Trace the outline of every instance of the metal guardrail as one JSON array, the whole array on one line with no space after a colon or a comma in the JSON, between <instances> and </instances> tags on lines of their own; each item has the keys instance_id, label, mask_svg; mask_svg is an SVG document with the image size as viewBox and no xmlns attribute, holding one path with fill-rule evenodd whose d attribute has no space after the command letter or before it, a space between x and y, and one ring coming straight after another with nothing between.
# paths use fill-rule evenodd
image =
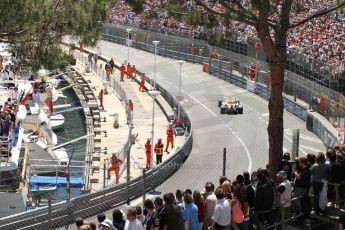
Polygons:
<instances>
[{"instance_id":1,"label":"metal guardrail","mask_svg":"<svg viewBox=\"0 0 345 230\"><path fill-rule=\"evenodd\" d=\"M74 223L76 217L80 217L85 218L96 215L100 213L122 204L129 200L142 196L144 186L143 175L127 183L123 183L116 186L112 186L91 194L87 194L71 199L71 203L62 202L51 205L51 219L49 220L48 207L39 208L29 211L6 217L0 219L0 229L31 229L47 229L50 221L53 228L62 227ZM193 142L192 131L192 124L185 110L181 107L181 116L185 123L189 134L185 142L176 153L157 167L146 172L145 190L147 193L164 182L181 167L191 151ZM173 108L177 105L177 100L165 90L160 85L156 84L157 89L160 90L162 95Z\"/></svg>"}]
</instances>

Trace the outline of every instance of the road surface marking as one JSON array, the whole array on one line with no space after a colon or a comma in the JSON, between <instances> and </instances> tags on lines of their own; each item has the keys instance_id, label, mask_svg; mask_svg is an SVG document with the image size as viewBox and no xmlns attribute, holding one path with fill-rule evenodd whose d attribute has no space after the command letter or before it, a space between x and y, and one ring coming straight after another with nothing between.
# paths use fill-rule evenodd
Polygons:
<instances>
[{"instance_id":1,"label":"road surface marking","mask_svg":"<svg viewBox=\"0 0 345 230\"><path fill-rule=\"evenodd\" d=\"M239 136L235 134L235 136L241 144L243 147L246 153L248 160L249 165L248 166L248 170L246 171L251 172L252 170L252 160L251 156L247 147L240 137Z\"/></svg>"},{"instance_id":2,"label":"road surface marking","mask_svg":"<svg viewBox=\"0 0 345 230\"><path fill-rule=\"evenodd\" d=\"M183 90L182 91L183 93L187 95L192 99L198 103L203 107L215 117L218 117L214 112L205 105L195 98L193 96L189 95L188 94L188 93Z\"/></svg>"},{"instance_id":3,"label":"road surface marking","mask_svg":"<svg viewBox=\"0 0 345 230\"><path fill-rule=\"evenodd\" d=\"M307 135L301 134L298 136L302 139L308 140L314 142L323 144L322 143L322 141L320 139L309 136ZM293 136L294 132L293 131L289 129L285 129L284 132L285 134Z\"/></svg>"},{"instance_id":4,"label":"road surface marking","mask_svg":"<svg viewBox=\"0 0 345 230\"><path fill-rule=\"evenodd\" d=\"M320 152L320 149L317 149L309 146L303 145L300 144L300 147L304 147L302 148L310 150L316 153Z\"/></svg>"},{"instance_id":5,"label":"road surface marking","mask_svg":"<svg viewBox=\"0 0 345 230\"><path fill-rule=\"evenodd\" d=\"M299 150L305 155L307 155L307 152L300 146L299 145ZM291 139L284 133L284 137L289 141L292 143L293 143L293 140Z\"/></svg>"}]
</instances>

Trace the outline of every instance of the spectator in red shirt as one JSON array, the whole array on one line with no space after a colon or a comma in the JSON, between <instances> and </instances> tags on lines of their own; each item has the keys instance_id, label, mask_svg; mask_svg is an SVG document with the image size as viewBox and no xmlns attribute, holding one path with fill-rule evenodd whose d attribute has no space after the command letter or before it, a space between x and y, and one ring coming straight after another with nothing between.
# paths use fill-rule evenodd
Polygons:
<instances>
[{"instance_id":1,"label":"spectator in red shirt","mask_svg":"<svg viewBox=\"0 0 345 230\"><path fill-rule=\"evenodd\" d=\"M200 229L202 229L202 227L204 219L204 212L205 204L202 196L199 190L194 190L193 194L193 198L194 202L198 209L198 219L199 221Z\"/></svg>"}]
</instances>

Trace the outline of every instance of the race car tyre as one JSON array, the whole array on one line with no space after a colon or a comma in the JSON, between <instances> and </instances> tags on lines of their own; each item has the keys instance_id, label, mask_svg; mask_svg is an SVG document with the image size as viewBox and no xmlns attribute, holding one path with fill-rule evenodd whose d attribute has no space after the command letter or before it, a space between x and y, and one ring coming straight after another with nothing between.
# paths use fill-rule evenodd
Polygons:
<instances>
[{"instance_id":1,"label":"race car tyre","mask_svg":"<svg viewBox=\"0 0 345 230\"><path fill-rule=\"evenodd\" d=\"M220 114L225 114L225 109L221 108L220 110Z\"/></svg>"},{"instance_id":2,"label":"race car tyre","mask_svg":"<svg viewBox=\"0 0 345 230\"><path fill-rule=\"evenodd\" d=\"M221 107L222 101L223 100L218 100L218 107Z\"/></svg>"},{"instance_id":3,"label":"race car tyre","mask_svg":"<svg viewBox=\"0 0 345 230\"><path fill-rule=\"evenodd\" d=\"M243 108L238 108L238 112L239 114L243 114Z\"/></svg>"}]
</instances>

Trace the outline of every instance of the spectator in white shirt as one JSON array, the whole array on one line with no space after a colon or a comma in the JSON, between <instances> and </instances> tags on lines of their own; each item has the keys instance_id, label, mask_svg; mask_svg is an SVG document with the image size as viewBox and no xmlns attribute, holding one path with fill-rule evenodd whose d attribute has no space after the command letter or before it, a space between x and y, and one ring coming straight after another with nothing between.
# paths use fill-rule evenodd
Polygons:
<instances>
[{"instance_id":1,"label":"spectator in white shirt","mask_svg":"<svg viewBox=\"0 0 345 230\"><path fill-rule=\"evenodd\" d=\"M212 222L213 229L218 230L228 230L231 223L231 207L227 199L225 199L222 189L217 189L215 193L215 194L217 198L217 202L212 218L213 224Z\"/></svg>"},{"instance_id":2,"label":"spectator in white shirt","mask_svg":"<svg viewBox=\"0 0 345 230\"><path fill-rule=\"evenodd\" d=\"M136 217L136 209L134 208L129 208L127 211L127 219L126 221L124 230L144 230L143 223L139 220Z\"/></svg>"},{"instance_id":3,"label":"spectator in white shirt","mask_svg":"<svg viewBox=\"0 0 345 230\"><path fill-rule=\"evenodd\" d=\"M217 199L214 193L214 184L211 182L207 182L205 186L205 191L206 193L204 194L205 204L205 210L204 219L203 230L205 230L211 225L212 221L212 216L214 212L215 207L217 203Z\"/></svg>"}]
</instances>

